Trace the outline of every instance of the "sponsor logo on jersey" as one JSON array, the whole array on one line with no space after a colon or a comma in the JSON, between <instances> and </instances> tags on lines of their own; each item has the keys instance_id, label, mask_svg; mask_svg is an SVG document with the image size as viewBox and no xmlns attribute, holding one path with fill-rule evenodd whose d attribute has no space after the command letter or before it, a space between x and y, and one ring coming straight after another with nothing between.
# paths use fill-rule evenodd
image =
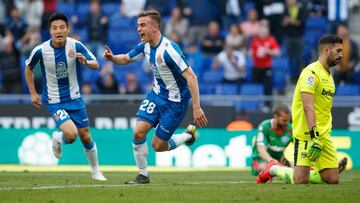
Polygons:
<instances>
[{"instance_id":1,"label":"sponsor logo on jersey","mask_svg":"<svg viewBox=\"0 0 360 203\"><path fill-rule=\"evenodd\" d=\"M325 90L324 87L321 94L325 96L327 96L334 97L335 93L330 90Z\"/></svg>"},{"instance_id":2,"label":"sponsor logo on jersey","mask_svg":"<svg viewBox=\"0 0 360 203\"><path fill-rule=\"evenodd\" d=\"M305 152L301 152L301 156L302 158L306 158L307 157L307 153Z\"/></svg>"},{"instance_id":3,"label":"sponsor logo on jersey","mask_svg":"<svg viewBox=\"0 0 360 203\"><path fill-rule=\"evenodd\" d=\"M57 79L60 79L68 77L68 72L67 68L68 69L66 64L63 62L58 62L56 65L56 73Z\"/></svg>"}]
</instances>

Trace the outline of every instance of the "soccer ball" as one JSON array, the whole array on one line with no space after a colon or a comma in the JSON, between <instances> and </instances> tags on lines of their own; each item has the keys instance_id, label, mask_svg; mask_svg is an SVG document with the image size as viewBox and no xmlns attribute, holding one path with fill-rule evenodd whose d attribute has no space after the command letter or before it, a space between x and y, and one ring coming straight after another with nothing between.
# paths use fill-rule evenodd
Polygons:
<instances>
[{"instance_id":1,"label":"soccer ball","mask_svg":"<svg viewBox=\"0 0 360 203\"><path fill-rule=\"evenodd\" d=\"M52 141L50 137L47 133L41 132L35 132L37 133L26 136L18 150L18 154L19 160L21 164L32 165L46 165L48 166L53 165L57 165L58 161L58 159L53 155L52 150Z\"/></svg>"}]
</instances>

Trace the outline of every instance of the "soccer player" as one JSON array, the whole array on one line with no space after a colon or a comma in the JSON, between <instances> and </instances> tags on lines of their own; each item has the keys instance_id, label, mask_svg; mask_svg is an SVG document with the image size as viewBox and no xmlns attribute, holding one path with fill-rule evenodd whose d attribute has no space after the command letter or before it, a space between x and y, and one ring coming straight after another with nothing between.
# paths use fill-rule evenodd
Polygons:
<instances>
[{"instance_id":1,"label":"soccer player","mask_svg":"<svg viewBox=\"0 0 360 203\"><path fill-rule=\"evenodd\" d=\"M150 182L147 166L147 159L148 149L146 141L146 136L153 127L157 128L152 140L152 147L157 152L169 151L174 149L184 143L191 146L197 138L195 126L189 125L184 133L178 134L173 134L181 122L186 112L188 104L188 100L192 97L192 104L194 120L199 127L203 127L207 125L208 121L200 105L200 99L197 78L184 56L178 45L162 35L160 31L161 17L159 12L154 10L142 11L138 16L138 32L142 42L127 54L123 54L113 55L112 51L107 47L104 53L104 58L116 64L127 64L145 57L149 64L154 75L154 81L152 89L146 96L142 102L136 115L137 120L133 135L133 148L135 160L140 173L133 181L127 182L131 184L144 184Z\"/></svg>"},{"instance_id":2,"label":"soccer player","mask_svg":"<svg viewBox=\"0 0 360 203\"><path fill-rule=\"evenodd\" d=\"M278 104L275 109L273 118L265 120L259 125L258 129L258 133L255 139L253 147L253 153L252 174L256 175L265 168L268 163L272 160L279 163L284 163L285 159L284 155L284 151L288 145L292 140L292 132L291 123L289 122L291 118L290 111L287 105L283 104Z\"/></svg>"},{"instance_id":3,"label":"soccer player","mask_svg":"<svg viewBox=\"0 0 360 203\"><path fill-rule=\"evenodd\" d=\"M257 181L259 183L264 183L274 176L278 176L289 183L301 184L314 183L319 183L338 184L339 178L338 166L335 147L330 138L332 125L332 116L331 112L333 97L335 93L335 87L333 78L329 71L331 67L336 66L341 60L343 52L342 39L334 35L327 35L319 38L318 45L319 57L317 61L307 66L302 72L298 80L295 90L292 103L293 137L294 135L294 169L283 167L275 162L271 161L268 165L259 175ZM309 170L314 165L316 170Z\"/></svg>"},{"instance_id":4,"label":"soccer player","mask_svg":"<svg viewBox=\"0 0 360 203\"><path fill-rule=\"evenodd\" d=\"M60 159L62 155L62 144L69 144L73 143L79 134L85 149L85 153L91 167L92 173L92 179L102 181L107 181L99 169L96 145L89 131L89 122L85 106L81 96L79 81L81 64L95 70L100 67L94 55L80 42L74 39L68 37L69 30L68 19L64 14L56 13L51 16L49 20L51 39L34 48L26 62L25 76L31 97L32 104L39 109L43 102L47 109L61 131L53 133L52 138L53 150L54 156ZM42 103L35 89L33 70L36 66L40 66L42 73L43 88L42 93Z\"/></svg>"}]
</instances>

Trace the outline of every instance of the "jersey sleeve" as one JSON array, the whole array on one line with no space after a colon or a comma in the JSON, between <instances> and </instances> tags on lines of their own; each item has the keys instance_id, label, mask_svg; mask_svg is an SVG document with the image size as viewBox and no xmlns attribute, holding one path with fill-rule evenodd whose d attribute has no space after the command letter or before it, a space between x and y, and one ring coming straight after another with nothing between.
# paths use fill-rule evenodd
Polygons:
<instances>
[{"instance_id":1,"label":"jersey sleeve","mask_svg":"<svg viewBox=\"0 0 360 203\"><path fill-rule=\"evenodd\" d=\"M34 48L31 53L29 57L25 62L25 65L29 66L32 69L34 69L35 66L40 59L41 61L42 55L41 48L42 47L38 46Z\"/></svg>"},{"instance_id":2,"label":"jersey sleeve","mask_svg":"<svg viewBox=\"0 0 360 203\"><path fill-rule=\"evenodd\" d=\"M175 68L177 71L182 72L189 67L189 65L179 46L176 44L172 42L171 45L167 46L167 48L164 55L165 62L169 65L169 67Z\"/></svg>"},{"instance_id":3,"label":"jersey sleeve","mask_svg":"<svg viewBox=\"0 0 360 203\"><path fill-rule=\"evenodd\" d=\"M141 43L139 44L132 50L128 53L129 58L133 61L137 61L140 60L145 57L144 51L145 45L144 43Z\"/></svg>"},{"instance_id":4,"label":"jersey sleeve","mask_svg":"<svg viewBox=\"0 0 360 203\"><path fill-rule=\"evenodd\" d=\"M305 69L301 74L299 80L298 85L300 85L300 92L305 92L313 94L315 93L315 89L317 84L318 83L317 78L315 74L312 70Z\"/></svg>"},{"instance_id":5,"label":"jersey sleeve","mask_svg":"<svg viewBox=\"0 0 360 203\"><path fill-rule=\"evenodd\" d=\"M270 43L270 48L272 49L276 49L280 48L280 47L276 39L272 37Z\"/></svg>"},{"instance_id":6,"label":"jersey sleeve","mask_svg":"<svg viewBox=\"0 0 360 203\"><path fill-rule=\"evenodd\" d=\"M268 142L266 134L267 134L267 131L261 123L258 128L258 131L255 142L256 146L265 146Z\"/></svg>"},{"instance_id":7,"label":"jersey sleeve","mask_svg":"<svg viewBox=\"0 0 360 203\"><path fill-rule=\"evenodd\" d=\"M89 50L80 42L76 42L75 47L76 45L76 52L79 53L83 54L86 59L89 60L96 60L96 58L93 53Z\"/></svg>"}]
</instances>

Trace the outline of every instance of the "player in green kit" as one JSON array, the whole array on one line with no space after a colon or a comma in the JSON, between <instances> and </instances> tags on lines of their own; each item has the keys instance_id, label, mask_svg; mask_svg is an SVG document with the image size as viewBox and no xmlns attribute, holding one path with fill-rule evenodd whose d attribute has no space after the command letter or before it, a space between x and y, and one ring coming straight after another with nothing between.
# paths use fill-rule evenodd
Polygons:
<instances>
[{"instance_id":1,"label":"player in green kit","mask_svg":"<svg viewBox=\"0 0 360 203\"><path fill-rule=\"evenodd\" d=\"M256 175L265 168L268 163L272 160L276 162L283 163L285 159L284 155L284 151L288 145L292 140L292 130L290 122L289 122L291 118L290 111L287 105L283 104L276 105L274 112L274 117L266 120L261 123L258 128L258 133L256 136L253 147L253 153L252 174Z\"/></svg>"},{"instance_id":2,"label":"player in green kit","mask_svg":"<svg viewBox=\"0 0 360 203\"><path fill-rule=\"evenodd\" d=\"M262 172L260 172L256 182L261 183L265 183L274 176L278 176L287 183L303 184L312 183L319 183L338 184L339 180L339 172L341 169L341 164L347 164L342 162L338 163L336 149L331 139L330 140L332 125L332 115L331 113L333 98L335 94L335 86L333 78L329 71L330 68L337 65L341 61L343 48L342 43L342 39L334 35L327 35L320 38L318 45L319 56L318 60L304 68L297 82L292 103L292 113L294 145L294 169L282 166L271 160ZM315 170L310 170L313 165Z\"/></svg>"}]
</instances>

